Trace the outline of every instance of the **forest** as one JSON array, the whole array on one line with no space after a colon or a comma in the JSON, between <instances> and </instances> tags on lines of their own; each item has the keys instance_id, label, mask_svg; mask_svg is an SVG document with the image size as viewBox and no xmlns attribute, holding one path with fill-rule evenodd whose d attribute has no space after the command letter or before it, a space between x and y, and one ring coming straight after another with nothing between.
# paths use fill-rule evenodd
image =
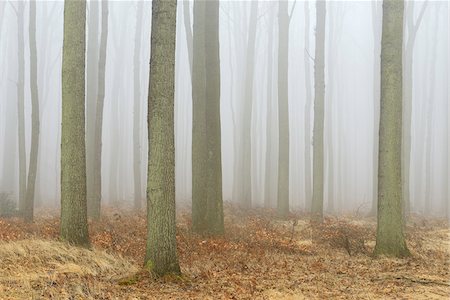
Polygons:
<instances>
[{"instance_id":1,"label":"forest","mask_svg":"<svg viewBox=\"0 0 450 300\"><path fill-rule=\"evenodd\" d=\"M0 0L0 299L450 299L450 194L449 1L443 0Z\"/></svg>"}]
</instances>

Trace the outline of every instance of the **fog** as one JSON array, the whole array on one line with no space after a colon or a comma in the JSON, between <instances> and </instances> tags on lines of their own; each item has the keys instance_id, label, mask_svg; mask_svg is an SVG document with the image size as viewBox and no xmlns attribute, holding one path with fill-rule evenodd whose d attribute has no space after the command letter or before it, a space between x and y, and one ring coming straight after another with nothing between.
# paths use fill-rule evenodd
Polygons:
<instances>
[{"instance_id":1,"label":"fog","mask_svg":"<svg viewBox=\"0 0 450 300\"><path fill-rule=\"evenodd\" d=\"M278 1L220 1L221 120L222 146L223 196L225 201L238 202L243 190L238 186L251 179L251 198L253 207L263 206L266 201L275 207L278 170L278 51L288 50L278 47ZM381 28L381 1L327 1L325 49L324 210L329 213L370 212L374 196L374 165L374 159L378 133L379 71ZM409 182L411 212L442 217L449 216L449 115L449 5L447 1L408 1L405 10L405 50L408 38L414 37L412 56L412 77L411 152ZM134 197L133 160L134 85L133 76L136 39L140 40L139 58L140 92L140 129L141 179L145 184L147 173L147 101L150 54L151 2L109 1L108 36L106 59L106 90L103 119L102 186L102 203L131 207ZM307 210L312 178L315 36L315 2L288 1L288 10L290 14L288 44L289 155L289 196L291 210ZM35 199L35 207L59 207L60 193L61 76L64 1L38 1L36 7L37 76L40 112L40 130ZM24 58L25 144L28 171L31 143L31 113L29 17L29 2L0 1L0 192L8 192L16 202L19 196L19 163L18 92L21 86L19 61ZM176 161L176 198L179 203L189 204L191 200L192 114L192 92L187 33L192 25L192 2L178 2L177 25L175 131ZM250 161L238 160L244 144L250 141ZM249 141L241 132L247 121L251 123L251 135ZM251 175L242 174L239 169L243 163L250 163ZM251 116L245 113L245 104L249 94L251 98ZM256 15L256 32L252 39L251 20ZM141 193L144 204L146 186L142 183ZM142 11L142 23L136 22L138 11ZM21 41L24 46L23 58L19 51ZM136 36L137 25L142 31ZM90 0L87 19L92 5ZM254 40L253 51L249 51Z\"/></svg>"}]
</instances>

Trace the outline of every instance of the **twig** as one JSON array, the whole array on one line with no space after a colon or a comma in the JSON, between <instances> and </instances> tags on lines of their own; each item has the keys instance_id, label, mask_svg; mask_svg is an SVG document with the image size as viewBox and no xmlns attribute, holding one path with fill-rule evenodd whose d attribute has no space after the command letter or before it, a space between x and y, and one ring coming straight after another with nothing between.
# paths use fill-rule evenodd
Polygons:
<instances>
[{"instance_id":1,"label":"twig","mask_svg":"<svg viewBox=\"0 0 450 300\"><path fill-rule=\"evenodd\" d=\"M372 279L372 281L376 281L393 280L405 280L416 283L423 284L433 284L445 286L450 286L450 283L430 279L409 277L401 275L397 275L399 276L387 276L375 278Z\"/></svg>"}]
</instances>

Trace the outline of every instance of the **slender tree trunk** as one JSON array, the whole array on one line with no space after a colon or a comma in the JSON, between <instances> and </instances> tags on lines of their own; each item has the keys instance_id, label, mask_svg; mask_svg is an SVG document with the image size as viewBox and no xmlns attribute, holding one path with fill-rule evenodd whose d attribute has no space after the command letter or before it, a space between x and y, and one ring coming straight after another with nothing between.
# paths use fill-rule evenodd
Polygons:
<instances>
[{"instance_id":1,"label":"slender tree trunk","mask_svg":"<svg viewBox=\"0 0 450 300\"><path fill-rule=\"evenodd\" d=\"M305 89L306 93L305 104L305 133L304 137L305 149L305 158L304 156L305 164L305 207L306 211L311 211L312 195L312 185L311 180L312 176L311 157L311 111L312 101L311 78L310 61L311 59L309 54L310 44L310 30L309 1L305 1L305 49L304 53L305 75Z\"/></svg>"},{"instance_id":2,"label":"slender tree trunk","mask_svg":"<svg viewBox=\"0 0 450 300\"><path fill-rule=\"evenodd\" d=\"M278 65L278 87L279 141L278 174L278 181L277 210L279 217L286 218L289 212L289 116L288 93L288 65L289 43L289 23L288 2L283 0L279 0L279 32Z\"/></svg>"},{"instance_id":3,"label":"slender tree trunk","mask_svg":"<svg viewBox=\"0 0 450 300\"><path fill-rule=\"evenodd\" d=\"M324 141L324 109L325 87L325 76L324 71L325 67L324 63L325 51L325 30L326 8L326 0L318 0L316 6L316 19L317 23L316 28L316 39L315 62L315 89L314 112L314 121L313 144L314 149L313 166L313 191L312 214L312 220L321 222L323 218L323 205L324 183L324 151L323 147Z\"/></svg>"},{"instance_id":4,"label":"slender tree trunk","mask_svg":"<svg viewBox=\"0 0 450 300\"><path fill-rule=\"evenodd\" d=\"M31 138L30 161L29 165L25 205L25 209L23 212L24 219L28 222L32 222L34 213L34 204L35 188L37 169L39 145L39 129L40 125L39 116L39 106L37 68L37 58L36 35L36 2L31 0L30 5L29 34L30 52L30 80L31 90L32 112L32 129Z\"/></svg>"},{"instance_id":5,"label":"slender tree trunk","mask_svg":"<svg viewBox=\"0 0 450 300\"><path fill-rule=\"evenodd\" d=\"M273 122L272 117L273 113L272 109L273 105L273 62L274 50L273 46L274 34L274 15L273 12L270 16L269 24L268 41L268 58L267 83L267 98L266 117L267 121L266 126L266 146L265 167L264 204L265 208L270 208L272 204L272 188L273 176L271 168L272 164L273 146L272 128Z\"/></svg>"},{"instance_id":6,"label":"slender tree trunk","mask_svg":"<svg viewBox=\"0 0 450 300\"><path fill-rule=\"evenodd\" d=\"M62 127L61 150L61 238L76 245L85 246L90 246L88 231L87 211L86 162L85 133L85 68L86 30L85 26L86 16L86 1L74 1L66 0L64 8L64 32L62 74Z\"/></svg>"},{"instance_id":7,"label":"slender tree trunk","mask_svg":"<svg viewBox=\"0 0 450 300\"><path fill-rule=\"evenodd\" d=\"M184 25L186 38L188 54L190 71L191 78L192 78L192 74L193 54L193 35L191 25L191 19L190 0L185 0L187 1L183 1L183 11Z\"/></svg>"},{"instance_id":8,"label":"slender tree trunk","mask_svg":"<svg viewBox=\"0 0 450 300\"><path fill-rule=\"evenodd\" d=\"M96 107L95 111L96 113L95 121L94 144L94 154L95 156L94 163L94 196L91 208L90 206L91 217L97 219L100 217L102 193L102 149L103 115L104 108L105 88L106 62L106 57L108 34L108 0L103 0L101 10L101 30L100 45L98 67L98 83Z\"/></svg>"},{"instance_id":9,"label":"slender tree trunk","mask_svg":"<svg viewBox=\"0 0 450 300\"><path fill-rule=\"evenodd\" d=\"M87 189L88 215L91 217L95 217L95 193L96 187L94 186L95 150L94 146L95 142L95 129L96 107L98 88L98 70L99 48L99 8L100 2L96 1L89 1L89 8L88 32L87 53L87 70L86 74L87 78L86 85L87 85L86 94L86 152L87 174Z\"/></svg>"},{"instance_id":10,"label":"slender tree trunk","mask_svg":"<svg viewBox=\"0 0 450 300\"><path fill-rule=\"evenodd\" d=\"M378 185L378 145L379 133L380 95L380 66L381 24L379 24L380 20L382 19L379 7L376 1L372 1L372 25L374 42L373 65L373 135L374 139L373 143L372 166L373 166L372 179L372 206L369 215L371 216L375 216L377 211Z\"/></svg>"},{"instance_id":11,"label":"slender tree trunk","mask_svg":"<svg viewBox=\"0 0 450 300\"><path fill-rule=\"evenodd\" d=\"M24 70L25 66L24 55L24 16L25 2L19 1L17 8L18 41L18 79L17 86L18 108L18 139L19 161L19 211L24 215L26 208L26 190L27 182L26 175L27 177L25 138L25 127L24 88L25 75Z\"/></svg>"},{"instance_id":12,"label":"slender tree trunk","mask_svg":"<svg viewBox=\"0 0 450 300\"><path fill-rule=\"evenodd\" d=\"M133 109L134 113L133 124L133 152L134 190L134 209L139 211L141 208L142 187L141 178L141 143L140 139L141 131L141 105L140 107L141 99L141 88L140 69L141 65L140 60L142 32L143 6L143 2L138 2L137 4L136 31L135 36L134 59L134 105Z\"/></svg>"},{"instance_id":13,"label":"slender tree trunk","mask_svg":"<svg viewBox=\"0 0 450 300\"><path fill-rule=\"evenodd\" d=\"M386 255L400 257L410 255L406 246L403 229L402 204L402 177L401 160L402 150L401 146L402 126L402 61L403 17L404 2L396 0L384 0L383 5L383 17L381 55L381 94L380 117L378 189L378 219L375 255Z\"/></svg>"},{"instance_id":14,"label":"slender tree trunk","mask_svg":"<svg viewBox=\"0 0 450 300\"><path fill-rule=\"evenodd\" d=\"M148 104L149 158L148 164L147 211L147 225L148 231L145 264L148 270L160 276L170 273L180 273L180 269L177 256L175 212L175 158L174 135L174 97L176 22L177 0L154 0L152 12L152 26L150 72L150 80Z\"/></svg>"},{"instance_id":15,"label":"slender tree trunk","mask_svg":"<svg viewBox=\"0 0 450 300\"><path fill-rule=\"evenodd\" d=\"M427 115L427 122L426 126L427 130L426 141L425 143L426 147L425 168L426 166L425 175L425 199L426 214L432 214L432 206L433 202L432 193L432 185L433 181L431 169L432 161L433 137L433 111L435 100L435 94L436 86L435 82L436 74L436 68L437 46L438 42L437 39L437 35L439 28L439 19L440 13L436 10L436 17L434 21L434 26L432 32L432 39L430 44L432 48L431 58L430 73L429 81L430 85L427 104L428 104Z\"/></svg>"}]
</instances>

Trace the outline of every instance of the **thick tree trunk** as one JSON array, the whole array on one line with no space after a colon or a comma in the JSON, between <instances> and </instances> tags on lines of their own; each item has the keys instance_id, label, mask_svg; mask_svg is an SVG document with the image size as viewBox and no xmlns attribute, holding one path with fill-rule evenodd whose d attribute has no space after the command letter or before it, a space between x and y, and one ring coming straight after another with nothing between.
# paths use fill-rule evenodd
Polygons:
<instances>
[{"instance_id":1,"label":"thick tree trunk","mask_svg":"<svg viewBox=\"0 0 450 300\"><path fill-rule=\"evenodd\" d=\"M99 55L98 68L98 84L96 106L95 113L96 111L95 121L94 144L94 176L93 180L94 192L92 204L90 207L90 216L95 219L99 219L101 210L102 188L102 142L103 120L103 116L105 92L106 59L108 32L108 0L103 0L101 10L102 17L101 18L101 31Z\"/></svg>"},{"instance_id":2,"label":"thick tree trunk","mask_svg":"<svg viewBox=\"0 0 450 300\"><path fill-rule=\"evenodd\" d=\"M289 116L288 93L288 65L289 43L289 23L288 2L283 0L279 0L279 32L278 65L278 99L279 143L278 166L278 183L277 206L277 212L279 217L286 218L289 212Z\"/></svg>"},{"instance_id":3,"label":"thick tree trunk","mask_svg":"<svg viewBox=\"0 0 450 300\"><path fill-rule=\"evenodd\" d=\"M32 113L32 127L31 140L30 157L28 175L25 205L25 209L22 214L26 222L32 222L34 214L34 205L35 187L38 161L39 141L39 126L40 128L39 111L38 83L37 72L37 58L36 35L36 2L31 0L30 5L29 34L30 52L30 79L31 91Z\"/></svg>"},{"instance_id":4,"label":"thick tree trunk","mask_svg":"<svg viewBox=\"0 0 450 300\"><path fill-rule=\"evenodd\" d=\"M312 197L312 175L311 152L311 108L312 104L311 75L310 61L311 59L309 54L310 44L310 30L309 1L305 1L305 49L304 53L305 75L305 90L306 94L305 103L305 125L304 129L305 133L304 138L305 155L304 159L305 165L305 210L310 211L311 209Z\"/></svg>"},{"instance_id":5,"label":"thick tree trunk","mask_svg":"<svg viewBox=\"0 0 450 300\"><path fill-rule=\"evenodd\" d=\"M95 150L95 129L96 107L98 88L98 70L99 48L99 8L100 2L96 1L89 1L89 8L88 33L87 51L86 74L87 78L86 83L87 87L86 92L86 152L87 174L87 189L88 215L91 217L95 217L95 193L96 187L94 186Z\"/></svg>"},{"instance_id":6,"label":"thick tree trunk","mask_svg":"<svg viewBox=\"0 0 450 300\"><path fill-rule=\"evenodd\" d=\"M141 143L140 139L141 133L141 88L140 69L141 65L140 60L141 46L142 32L141 28L143 16L143 2L137 2L137 11L134 54L134 104L133 109L134 113L133 124L133 155L134 189L134 210L141 210L142 205L141 200L142 194L141 171Z\"/></svg>"},{"instance_id":7,"label":"thick tree trunk","mask_svg":"<svg viewBox=\"0 0 450 300\"><path fill-rule=\"evenodd\" d=\"M326 8L326 4L325 0L318 0L316 6L316 19L317 23L316 28L316 39L315 62L315 89L314 112L313 149L314 147L313 168L313 191L312 214L312 219L315 221L321 222L323 218L323 205L324 183L324 151L323 147L324 141L324 109L325 87L325 76L324 71L325 67L324 63L325 53L325 30Z\"/></svg>"},{"instance_id":8,"label":"thick tree trunk","mask_svg":"<svg viewBox=\"0 0 450 300\"><path fill-rule=\"evenodd\" d=\"M147 210L147 225L148 231L145 264L148 270L160 276L170 273L180 273L180 269L177 256L175 212L175 158L174 135L174 97L176 22L177 0L153 0L150 72L150 80L148 104L149 157L148 165Z\"/></svg>"},{"instance_id":9,"label":"thick tree trunk","mask_svg":"<svg viewBox=\"0 0 450 300\"><path fill-rule=\"evenodd\" d=\"M74 1L66 0L64 8L64 32L62 74L62 122L61 155L61 235L62 239L74 244L82 246L89 246L89 241L87 217L86 162L85 133L85 68L86 30L85 26L86 16L86 1Z\"/></svg>"},{"instance_id":10,"label":"thick tree trunk","mask_svg":"<svg viewBox=\"0 0 450 300\"><path fill-rule=\"evenodd\" d=\"M378 219L375 255L386 255L400 257L410 255L406 246L403 229L402 202L402 176L401 161L402 149L401 145L402 127L402 57L403 25L403 14L404 2L396 0L385 0L383 4L383 17L381 55L381 94L380 117L379 150L378 193Z\"/></svg>"}]
</instances>

